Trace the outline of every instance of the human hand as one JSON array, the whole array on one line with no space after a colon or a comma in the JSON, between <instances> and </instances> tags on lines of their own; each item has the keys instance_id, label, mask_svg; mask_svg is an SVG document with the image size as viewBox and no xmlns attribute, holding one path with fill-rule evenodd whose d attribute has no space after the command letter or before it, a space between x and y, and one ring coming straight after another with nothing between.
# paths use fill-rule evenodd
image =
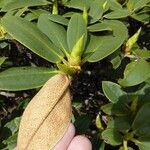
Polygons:
<instances>
[{"instance_id":1,"label":"human hand","mask_svg":"<svg viewBox=\"0 0 150 150\"><path fill-rule=\"evenodd\" d=\"M80 135L79 136L75 136L75 128L73 124L70 124L70 125L67 131L64 136L54 148L53 150L92 150L92 146L90 140L89 142L88 138L85 137Z\"/></svg>"}]
</instances>

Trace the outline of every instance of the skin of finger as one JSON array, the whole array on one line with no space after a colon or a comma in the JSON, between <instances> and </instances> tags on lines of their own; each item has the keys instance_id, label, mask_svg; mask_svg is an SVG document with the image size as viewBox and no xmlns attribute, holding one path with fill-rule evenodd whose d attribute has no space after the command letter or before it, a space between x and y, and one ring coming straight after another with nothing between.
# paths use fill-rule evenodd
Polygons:
<instances>
[{"instance_id":1,"label":"skin of finger","mask_svg":"<svg viewBox=\"0 0 150 150\"><path fill-rule=\"evenodd\" d=\"M69 146L67 150L92 150L92 145L89 139L83 136L79 135L79 136L74 137Z\"/></svg>"},{"instance_id":2,"label":"skin of finger","mask_svg":"<svg viewBox=\"0 0 150 150\"><path fill-rule=\"evenodd\" d=\"M54 148L53 150L67 150L68 147L70 143L75 135L75 128L73 124L70 124L70 125L64 136Z\"/></svg>"}]
</instances>

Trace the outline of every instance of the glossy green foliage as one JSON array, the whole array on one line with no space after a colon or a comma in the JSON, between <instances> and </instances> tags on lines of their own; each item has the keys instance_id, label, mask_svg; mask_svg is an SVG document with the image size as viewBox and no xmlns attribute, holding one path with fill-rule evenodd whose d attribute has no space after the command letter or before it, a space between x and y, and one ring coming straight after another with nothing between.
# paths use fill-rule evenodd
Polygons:
<instances>
[{"instance_id":1,"label":"glossy green foliage","mask_svg":"<svg viewBox=\"0 0 150 150\"><path fill-rule=\"evenodd\" d=\"M150 122L148 118L150 117L150 109L149 96L145 93L142 92L143 90L137 90L135 95L135 91L134 93L128 92L128 93L121 89L120 86L112 82L104 81L103 84L103 91L106 97L109 98L111 103L109 103L105 105L101 108L108 116L108 120L107 127L102 133L102 139L106 140L106 142L112 145L120 145L124 142L132 141L133 142L141 149L139 150L145 150L150 147L149 146L150 126ZM122 95L126 95L125 97L127 98L123 99L118 98L118 101L113 101L114 97L119 96L117 97L122 97ZM144 89L145 92L145 89L148 93L149 89L149 84L145 84ZM122 112L125 107L127 111ZM114 91L115 93L116 96L114 96ZM123 148L124 150L125 146L125 144ZM123 106L124 104L124 107L120 107Z\"/></svg>"},{"instance_id":2,"label":"glossy green foliage","mask_svg":"<svg viewBox=\"0 0 150 150\"><path fill-rule=\"evenodd\" d=\"M82 71L85 76L85 68L91 63L92 72L88 73L88 77L92 77L94 72L94 77L99 76L101 84L98 93L100 99L94 96L92 100L87 98L85 102L80 99L77 101L73 100L74 113L72 119L77 129L77 133L91 135L94 150L102 150L113 147L117 150L136 150L135 147L137 147L141 150L146 150L150 149L150 123L149 119L150 115L150 65L149 61L150 57L150 51L146 49L147 43L141 43L143 37L146 33L145 28L150 19L149 12L150 0L62 0L58 1L58 6L56 5L57 1L43 0L0 0L0 7L1 14L0 19L0 49L0 67L1 71L0 76L0 90L6 90L2 94L7 94L7 91L16 91L27 90L41 87L46 81L54 75L61 72L73 77ZM2 145L0 142L0 149L7 150L12 149L16 144L18 126L13 123L7 124L2 121L1 128L9 128L11 134L2 140ZM15 110L22 112L27 104L28 100L24 99ZM29 62L24 64L24 57L23 61L19 58L25 53ZM3 96L0 95L0 107L5 110L3 102ZM16 62L10 57L12 53L17 57ZM101 68L92 69L95 64L99 64ZM16 54L14 48L11 52L13 45L16 49ZM131 26L135 24L135 29ZM21 67L26 65L27 63L28 67ZM41 65L47 67L37 67ZM5 50L10 53L8 55ZM22 91L26 94L27 91ZM77 94L80 96L80 92Z\"/></svg>"},{"instance_id":3,"label":"glossy green foliage","mask_svg":"<svg viewBox=\"0 0 150 150\"><path fill-rule=\"evenodd\" d=\"M148 119L150 116L150 103L146 103L148 104L143 105L138 112L136 116L132 125L133 130L135 130L137 135L140 137L149 137L150 135L150 120Z\"/></svg>"},{"instance_id":4,"label":"glossy green foliage","mask_svg":"<svg viewBox=\"0 0 150 150\"><path fill-rule=\"evenodd\" d=\"M50 42L48 38L33 24L26 20L19 17L9 16L2 18L2 24L5 29L13 38L17 40L22 44L33 51L35 53L42 57L51 62L59 62L63 56L63 54L61 50L60 50Z\"/></svg>"},{"instance_id":5,"label":"glossy green foliage","mask_svg":"<svg viewBox=\"0 0 150 150\"><path fill-rule=\"evenodd\" d=\"M109 13L103 16L106 18L109 19L117 19L124 18L130 15L130 14L127 9L118 9L120 10L116 10Z\"/></svg>"},{"instance_id":6,"label":"glossy green foliage","mask_svg":"<svg viewBox=\"0 0 150 150\"><path fill-rule=\"evenodd\" d=\"M115 103L118 101L119 101L120 98L128 99L127 94L121 89L121 85L120 87L119 85L112 82L107 81L103 81L102 84L103 91L105 95L109 100L110 102Z\"/></svg>"},{"instance_id":7,"label":"glossy green foliage","mask_svg":"<svg viewBox=\"0 0 150 150\"><path fill-rule=\"evenodd\" d=\"M0 73L0 89L12 91L24 90L36 88L41 87L49 78L58 73L56 70L52 69L45 68L39 67L17 67L15 68L11 68L7 70Z\"/></svg>"},{"instance_id":8,"label":"glossy green foliage","mask_svg":"<svg viewBox=\"0 0 150 150\"><path fill-rule=\"evenodd\" d=\"M37 6L41 5L39 6L43 5L47 5L49 2L45 0L22 0L24 1L20 0L5 0L5 2L3 2L3 6L1 10L2 11L6 12L9 11L25 7Z\"/></svg>"},{"instance_id":9,"label":"glossy green foliage","mask_svg":"<svg viewBox=\"0 0 150 150\"><path fill-rule=\"evenodd\" d=\"M98 31L98 26L100 26L99 30L101 31L101 26L106 29L108 29L107 28L112 30L112 32L108 32L108 36L107 34L100 36L91 35L91 38L89 44L87 45L87 49L85 51L85 55L89 53L92 54L86 59L90 62L95 62L100 60L106 57L111 54L119 48L124 42L127 39L128 35L127 29L125 25L122 22L114 20L105 20L101 23L98 23L95 28L96 28L96 31ZM119 25L119 29L118 27Z\"/></svg>"},{"instance_id":10,"label":"glossy green foliage","mask_svg":"<svg viewBox=\"0 0 150 150\"><path fill-rule=\"evenodd\" d=\"M67 33L64 27L54 22L49 19L51 15L46 14L42 14L42 16L41 14L38 20L38 28L46 35L48 36L46 37L50 37L49 38L53 43L54 45L66 53L67 53L68 49L67 40ZM46 25L46 29L45 27Z\"/></svg>"},{"instance_id":11,"label":"glossy green foliage","mask_svg":"<svg viewBox=\"0 0 150 150\"><path fill-rule=\"evenodd\" d=\"M60 15L54 15L52 14L47 17L52 21L57 23L60 24L67 26L69 21L69 20L64 17Z\"/></svg>"},{"instance_id":12,"label":"glossy green foliage","mask_svg":"<svg viewBox=\"0 0 150 150\"><path fill-rule=\"evenodd\" d=\"M0 145L0 148L3 150L5 149L10 150L11 150L16 147L17 134L18 132L20 120L21 118L19 117L17 117L15 118L9 122L4 125L6 126L4 126L2 131L4 132L1 132L1 136L5 136L5 141L4 139ZM3 149L1 144L7 145L8 146Z\"/></svg>"},{"instance_id":13,"label":"glossy green foliage","mask_svg":"<svg viewBox=\"0 0 150 150\"><path fill-rule=\"evenodd\" d=\"M102 137L106 142L106 143L116 146L116 145L120 145L122 142L122 136L117 130L113 129L106 129L106 130L102 132Z\"/></svg>"},{"instance_id":14,"label":"glossy green foliage","mask_svg":"<svg viewBox=\"0 0 150 150\"><path fill-rule=\"evenodd\" d=\"M126 67L124 74L124 78L119 80L119 82L121 85L126 87L127 86L133 86L139 84L143 82L149 78L150 78L150 64L144 60L140 59L142 60L139 60L129 63Z\"/></svg>"}]
</instances>

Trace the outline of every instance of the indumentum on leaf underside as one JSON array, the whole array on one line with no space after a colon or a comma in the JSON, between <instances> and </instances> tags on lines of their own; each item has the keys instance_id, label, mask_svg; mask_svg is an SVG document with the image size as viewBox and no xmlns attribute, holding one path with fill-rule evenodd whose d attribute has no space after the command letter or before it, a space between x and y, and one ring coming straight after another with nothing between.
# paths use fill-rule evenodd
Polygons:
<instances>
[{"instance_id":1,"label":"indumentum on leaf underside","mask_svg":"<svg viewBox=\"0 0 150 150\"><path fill-rule=\"evenodd\" d=\"M149 61L150 57L150 51L142 48L138 46L137 41L142 34L143 30L141 26L130 38L128 30L130 19L144 23L150 21L149 12L150 0L69 0L55 1L38 0L30 1L26 0L22 1L14 0L2 0L0 3L1 14L0 29L0 39L2 43L8 40L17 41L35 54L52 63L56 64L56 68L36 67L12 67L0 73L0 89L5 90L14 91L32 89L41 87L48 79L57 74L64 73L70 76L81 71L82 71L82 65L87 62L91 63L100 61L105 58L109 59L115 71L121 67L122 67L122 62L127 58L128 62L120 76L115 80L118 84L108 81L103 81L102 86L104 94L110 102L102 107L101 109L108 117L107 127L103 126L104 123L99 114L96 118L96 124L100 134L99 138L105 141L100 148L104 149L106 143L116 146L121 145L120 150L133 149L127 146L129 141L133 142L142 150L147 150L149 147L149 128L150 122L147 120L143 120L144 116L148 118L150 113L149 110L150 106L148 100L148 96L142 97L144 95L149 93L145 92L149 89L150 67ZM139 88L136 93L128 92L128 88L132 88L134 86L138 86ZM0 57L0 67L7 62L7 57ZM42 9L45 7L51 9ZM65 7L64 11L61 10ZM143 126L142 122L145 122Z\"/></svg>"}]
</instances>

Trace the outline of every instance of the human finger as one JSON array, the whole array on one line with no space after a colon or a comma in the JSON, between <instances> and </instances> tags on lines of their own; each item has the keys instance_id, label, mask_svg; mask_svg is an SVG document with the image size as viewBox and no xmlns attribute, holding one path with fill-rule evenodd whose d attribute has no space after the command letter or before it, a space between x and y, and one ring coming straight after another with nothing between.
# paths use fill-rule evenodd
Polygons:
<instances>
[{"instance_id":1,"label":"human finger","mask_svg":"<svg viewBox=\"0 0 150 150\"><path fill-rule=\"evenodd\" d=\"M73 124L70 124L70 125L64 136L58 143L54 148L53 150L67 150L68 147L70 143L75 135L75 128Z\"/></svg>"}]
</instances>

